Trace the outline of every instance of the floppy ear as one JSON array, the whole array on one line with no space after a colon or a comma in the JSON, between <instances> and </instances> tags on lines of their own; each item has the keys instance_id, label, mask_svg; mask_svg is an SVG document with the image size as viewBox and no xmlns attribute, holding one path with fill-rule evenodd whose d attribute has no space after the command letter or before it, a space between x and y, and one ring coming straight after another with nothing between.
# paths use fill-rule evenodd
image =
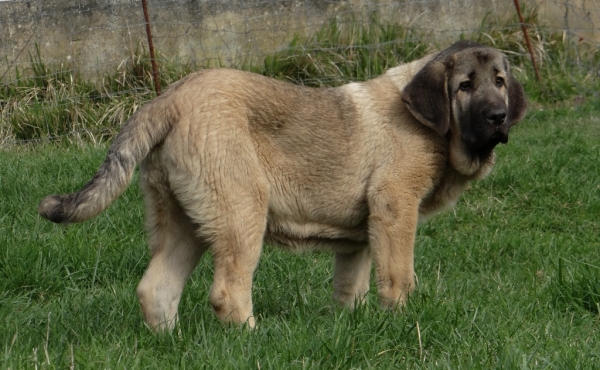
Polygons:
<instances>
[{"instance_id":1,"label":"floppy ear","mask_svg":"<svg viewBox=\"0 0 600 370\"><path fill-rule=\"evenodd\" d=\"M516 124L524 118L527 108L527 104L522 86L520 84L514 77L512 73L508 72L508 121L511 126Z\"/></svg>"},{"instance_id":2,"label":"floppy ear","mask_svg":"<svg viewBox=\"0 0 600 370\"><path fill-rule=\"evenodd\" d=\"M448 95L446 65L439 61L433 60L418 72L409 83L402 91L402 100L406 105L409 110L420 122L436 131L440 136L444 136L449 129L450 123L450 104Z\"/></svg>"}]
</instances>

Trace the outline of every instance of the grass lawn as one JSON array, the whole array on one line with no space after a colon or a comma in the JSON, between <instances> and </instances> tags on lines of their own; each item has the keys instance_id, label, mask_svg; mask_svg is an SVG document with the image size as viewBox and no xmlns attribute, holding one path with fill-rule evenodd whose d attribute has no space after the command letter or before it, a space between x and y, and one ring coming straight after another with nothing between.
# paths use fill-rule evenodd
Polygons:
<instances>
[{"instance_id":1,"label":"grass lawn","mask_svg":"<svg viewBox=\"0 0 600 370\"><path fill-rule=\"evenodd\" d=\"M106 146L86 147L51 145L20 147L0 152L0 279L0 368L218 368L316 368L461 368L465 369L518 368L590 369L600 367L600 104L593 102L576 109L531 110L526 119L513 129L509 144L498 147L498 166L487 179L471 186L455 209L437 216L419 228L416 249L417 289L403 313L380 312L374 290L366 304L352 313L336 306L331 297L332 258L328 253L289 254L267 246L255 277L254 296L258 330L222 326L211 312L208 296L212 273L211 258L205 255L187 285L180 306L180 326L171 336L155 337L144 325L134 291L149 261L143 228L143 208L137 181L104 213L92 221L65 227L51 224L37 216L37 202L49 193L74 191L84 184L102 162Z\"/></svg>"}]
</instances>

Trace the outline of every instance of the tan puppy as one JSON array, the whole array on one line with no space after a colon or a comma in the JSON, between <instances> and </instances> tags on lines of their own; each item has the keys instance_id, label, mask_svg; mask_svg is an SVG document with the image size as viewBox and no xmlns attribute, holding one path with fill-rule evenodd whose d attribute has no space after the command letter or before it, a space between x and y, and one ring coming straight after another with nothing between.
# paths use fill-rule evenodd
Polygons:
<instances>
[{"instance_id":1,"label":"tan puppy","mask_svg":"<svg viewBox=\"0 0 600 370\"><path fill-rule=\"evenodd\" d=\"M445 50L392 69L374 80L332 88L307 88L240 71L224 69L202 70L175 83L162 95L144 106L130 118L110 147L107 158L93 178L76 194L47 196L40 204L39 213L57 223L80 222L94 217L110 205L128 185L139 162L141 183L145 198L152 259L137 291L146 322L157 331L173 328L184 283L205 251L211 250L215 266L210 301L218 317L225 322L254 324L251 291L253 274L265 241L293 250L326 249L335 253L334 296L341 303L351 306L368 292L371 262L375 262L377 291L384 309L402 305L415 286L413 264L414 240L418 221L454 204L470 181L484 178L494 166L494 146L508 141L509 128L524 117L526 106L522 88L512 75L505 57L499 51L463 40Z\"/></svg>"}]
</instances>

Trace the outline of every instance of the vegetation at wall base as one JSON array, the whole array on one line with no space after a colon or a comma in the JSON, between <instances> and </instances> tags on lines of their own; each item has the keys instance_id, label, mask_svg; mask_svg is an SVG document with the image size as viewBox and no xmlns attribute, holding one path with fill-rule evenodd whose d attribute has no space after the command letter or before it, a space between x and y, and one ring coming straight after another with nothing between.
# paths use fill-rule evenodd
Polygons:
<instances>
[{"instance_id":1,"label":"vegetation at wall base","mask_svg":"<svg viewBox=\"0 0 600 370\"><path fill-rule=\"evenodd\" d=\"M418 228L415 262L418 285L406 308L398 314L379 310L374 283L365 305L350 313L332 301L332 256L327 253L292 254L266 246L254 280L253 296L258 324L257 330L222 325L211 311L208 297L212 276L211 257L204 256L187 284L180 304L180 323L173 333L157 338L144 326L135 291L149 260L143 224L143 203L136 178L128 190L105 212L90 222L65 226L51 224L37 216L38 201L48 193L74 191L84 184L103 161L109 140L132 111L154 96L150 66L141 49L115 73L92 85L67 69L47 67L39 53L32 55L35 76L0 86L1 140L7 150L0 150L0 346L0 369L37 368L217 368L363 369L424 368L492 369L497 368L592 369L600 367L600 156L600 105L597 69L574 69L570 41L529 29L552 55L539 54L544 82L536 83L516 28L497 25L498 32L509 28L514 35L496 35L486 22L486 34L474 39L506 50L520 80L524 81L532 107L524 121L512 129L509 144L497 147L497 167L487 179L473 184L453 210L440 214ZM416 36L412 31L378 25L347 30L333 23L309 40L297 39L290 48L266 59L264 66L247 64L247 69L309 86L327 86L367 78L411 53L415 59L436 45L409 45ZM382 56L380 61L366 61L365 38L374 37L381 43L392 35L405 41L373 54ZM165 85L199 67L185 64L172 65L161 59L161 77ZM587 46L581 44L579 64L589 66L599 56L582 52ZM344 45L338 47L325 41L332 38ZM577 86L575 90L561 89L561 85Z\"/></svg>"},{"instance_id":2,"label":"vegetation at wall base","mask_svg":"<svg viewBox=\"0 0 600 370\"><path fill-rule=\"evenodd\" d=\"M123 123L141 104L154 97L152 71L149 58L143 46L138 45L129 58L116 68L114 73L106 75L94 82L84 79L78 72L63 65L46 66L39 48L30 56L31 68L25 71L15 70L15 79L0 86L0 145L15 143L64 140L79 143L104 141L113 137ZM383 24L373 18L366 22L333 20L326 24L313 36L305 38L296 37L285 50L264 57L262 62L243 60L238 67L265 75L309 86L335 86L352 81L361 81L379 75L389 68L404 62L416 59L441 47L424 41L430 39L426 34L394 24ZM536 11L527 12L526 19L542 78L541 82L536 81L521 29L516 19L500 20L490 15L483 20L479 31L462 37L503 50L508 56L518 79L523 83L529 99L534 107L561 105L580 105L589 100L600 99L600 52L597 45L584 40L573 40L562 34L550 33L538 20ZM218 61L201 65L179 60L169 60L159 54L161 86L165 86L198 69L219 65Z\"/></svg>"},{"instance_id":3,"label":"vegetation at wall base","mask_svg":"<svg viewBox=\"0 0 600 370\"><path fill-rule=\"evenodd\" d=\"M314 87L337 86L354 81L363 81L379 75L389 68L420 58L435 50L433 46L421 42L417 32L395 24L381 24L375 18L365 24L354 22L343 22L339 20L332 20L313 36L303 40L296 38L291 42L288 48L278 53L267 56L261 68L254 68L255 71L267 76L290 81L294 83Z\"/></svg>"}]
</instances>

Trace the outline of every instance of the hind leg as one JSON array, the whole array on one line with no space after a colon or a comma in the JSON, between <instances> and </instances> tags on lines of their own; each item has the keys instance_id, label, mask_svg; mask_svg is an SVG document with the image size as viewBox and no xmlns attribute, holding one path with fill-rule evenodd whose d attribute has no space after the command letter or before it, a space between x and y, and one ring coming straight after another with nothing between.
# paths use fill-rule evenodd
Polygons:
<instances>
[{"instance_id":1,"label":"hind leg","mask_svg":"<svg viewBox=\"0 0 600 370\"><path fill-rule=\"evenodd\" d=\"M334 288L334 298L341 304L353 309L356 304L362 302L369 289L370 274L371 268L371 258L369 248L365 248L352 253L335 253L335 261L333 282Z\"/></svg>"},{"instance_id":2,"label":"hind leg","mask_svg":"<svg viewBox=\"0 0 600 370\"><path fill-rule=\"evenodd\" d=\"M207 235L211 242L211 248L214 264L214 278L210 294L210 302L218 318L225 323L243 324L247 322L250 327L255 327L255 320L253 316L252 294L252 285L253 275L261 255L267 215L267 205L266 200L267 190L258 186L247 188L241 187L232 187L230 194L222 194L221 201L213 203L214 214L218 215L214 222L203 224L202 233Z\"/></svg>"},{"instance_id":3,"label":"hind leg","mask_svg":"<svg viewBox=\"0 0 600 370\"><path fill-rule=\"evenodd\" d=\"M222 321L228 323L242 324L247 322L250 327L254 327L255 323L252 304L252 279L261 254L267 218L269 189L267 183L260 176L230 177L225 173L221 173L210 186L204 186L200 180L193 191L186 191L183 187L179 187L178 199L186 199L184 206L191 218L201 225L198 232L209 241L214 265L214 278L210 293L210 302L218 318Z\"/></svg>"},{"instance_id":4,"label":"hind leg","mask_svg":"<svg viewBox=\"0 0 600 370\"><path fill-rule=\"evenodd\" d=\"M173 197L155 188L144 186L144 193L146 200L147 226L150 237L149 242L152 256L149 266L142 279L137 289L137 293L146 323L156 332L164 331L173 329L177 320L177 309L185 283L203 253L208 246L195 236L195 227L183 210Z\"/></svg>"},{"instance_id":5,"label":"hind leg","mask_svg":"<svg viewBox=\"0 0 600 370\"><path fill-rule=\"evenodd\" d=\"M255 325L255 320L253 316L252 291L252 284L253 274L258 263L262 249L263 231L263 225L259 222L255 222L251 227L238 225L231 228L231 234L219 236L215 241L213 246L214 266L214 278L210 294L210 302L216 314L221 321L242 324L246 322L252 329Z\"/></svg>"},{"instance_id":6,"label":"hind leg","mask_svg":"<svg viewBox=\"0 0 600 370\"><path fill-rule=\"evenodd\" d=\"M247 113L243 110L236 109L227 103L220 108L214 106L202 115L200 124L175 127L170 137L180 139L176 141L165 140L164 148L172 165L167 168L170 188L194 224L199 226L196 234L209 242L214 265L214 278L210 293L210 302L220 321L254 326L251 291L253 275L261 253L266 224L270 189L267 177L263 170L248 128ZM194 145L182 145L182 143L194 143Z\"/></svg>"}]
</instances>

